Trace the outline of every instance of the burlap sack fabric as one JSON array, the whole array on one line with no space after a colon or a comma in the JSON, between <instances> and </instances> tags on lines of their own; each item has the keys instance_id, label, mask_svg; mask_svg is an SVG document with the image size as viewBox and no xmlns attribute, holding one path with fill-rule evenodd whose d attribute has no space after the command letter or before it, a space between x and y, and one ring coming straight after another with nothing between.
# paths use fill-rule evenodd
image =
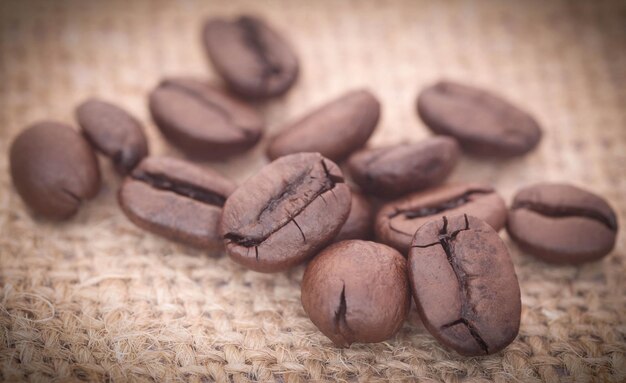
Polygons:
<instances>
[{"instance_id":1,"label":"burlap sack fabric","mask_svg":"<svg viewBox=\"0 0 626 383\"><path fill-rule=\"evenodd\" d=\"M73 108L91 94L117 102L136 114L146 126L152 153L180 156L165 143L147 114L146 93L165 75L188 74L215 78L200 46L199 33L203 17L248 12L260 13L287 35L301 58L301 78L285 98L259 105L267 120L269 134L278 131L283 123L350 88L368 86L383 103L383 117L370 145L420 140L430 134L415 115L414 100L419 89L442 76L497 90L536 115L546 130L540 148L525 157L502 162L464 158L451 179L492 182L508 201L518 187L538 180L565 181L584 186L606 197L617 211L622 226L626 226L626 3L601 1L450 2L232 1L219 2L89 1L58 2L2 1L0 9L0 380L172 381L403 381L606 381L626 381L626 234L622 229L615 251L600 262L578 267L554 267L523 255L506 237L521 285L523 309L519 338L500 354L481 358L464 358L442 348L424 329L414 311L399 334L388 342L337 349L311 324L301 307L299 285L304 267L271 276L248 271L219 254L209 254L150 235L131 224L116 206L116 191L120 182L107 161L101 161L105 181L97 198L85 204L74 219L60 224L32 217L14 190L8 171L8 148L12 138L26 125L42 118L74 123ZM250 153L222 163L207 164L240 182L264 165L264 141Z\"/></svg>"}]
</instances>

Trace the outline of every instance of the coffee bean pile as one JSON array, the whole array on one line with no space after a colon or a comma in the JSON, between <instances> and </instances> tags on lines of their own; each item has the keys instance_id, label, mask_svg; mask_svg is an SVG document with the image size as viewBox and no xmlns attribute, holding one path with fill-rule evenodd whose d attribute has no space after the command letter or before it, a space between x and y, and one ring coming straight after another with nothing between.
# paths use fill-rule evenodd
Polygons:
<instances>
[{"instance_id":1,"label":"coffee bean pile","mask_svg":"<svg viewBox=\"0 0 626 383\"><path fill-rule=\"evenodd\" d=\"M148 155L148 145L140 122L120 107L98 99L87 100L75 109L80 133L67 124L50 121L36 122L15 138L10 150L11 177L19 194L34 213L53 219L68 219L100 189L100 172L94 149L109 158L123 179L118 195L120 208L135 225L158 235L204 249L223 249L236 262L258 272L279 272L309 261L301 285L302 306L314 324L339 347L347 347L354 342L381 342L393 336L404 323L412 296L425 326L439 342L465 356L497 353L513 341L518 334L521 312L520 289L509 252L497 232L505 226L511 238L527 253L547 262L574 264L598 260L613 250L618 229L615 212L602 197L568 184L540 183L519 190L509 209L494 187L480 183L443 184L460 160L461 152L490 159L520 156L534 150L543 135L540 125L530 114L489 91L445 80L423 89L417 98L417 114L436 136L416 143L364 149L380 118L380 101L367 89L354 89L288 124L268 142L267 155L273 161L239 186L220 174L185 160ZM266 122L247 100L279 97L293 86L300 72L297 56L283 37L258 17L243 16L235 20L213 19L206 22L202 34L208 58L229 89L222 89L198 78L164 78L148 96L150 114L166 140L194 160L221 160L249 150L261 140ZM357 187L349 185L337 163L342 163ZM370 202L370 197L380 198L377 210Z\"/></svg>"}]
</instances>

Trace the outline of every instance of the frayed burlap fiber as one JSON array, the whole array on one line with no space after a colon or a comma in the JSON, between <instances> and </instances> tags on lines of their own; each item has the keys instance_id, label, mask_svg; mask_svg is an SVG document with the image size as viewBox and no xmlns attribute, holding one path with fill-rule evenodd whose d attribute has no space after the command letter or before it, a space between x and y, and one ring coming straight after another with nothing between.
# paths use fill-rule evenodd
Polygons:
<instances>
[{"instance_id":1,"label":"frayed burlap fiber","mask_svg":"<svg viewBox=\"0 0 626 383\"><path fill-rule=\"evenodd\" d=\"M100 159L104 182L98 197L84 204L75 218L60 224L33 217L15 192L8 171L8 148L13 137L31 123L44 118L75 124L73 109L88 96L98 96L122 104L145 124L152 153L182 156L163 140L147 112L146 94L166 75L194 75L217 79L202 50L199 34L204 17L250 12L260 14L290 39L301 60L301 77L286 97L258 105L266 119L269 134L277 132L284 123L349 89L369 87L383 103L382 120L370 143L374 146L423 139L431 134L414 113L418 90L442 77L496 90L535 115L546 131L540 146L527 156L506 161L481 160L464 157L451 179L492 182L508 201L519 187L537 181L568 181L604 195L616 210L622 227L626 227L626 3L622 1L222 1L0 1L0 379L7 381L187 381L191 382L306 381L589 382L626 382L626 232L621 230L615 250L602 261L578 267L551 266L524 255L505 235L521 286L523 307L519 337L502 352L488 357L464 358L441 347L426 331L414 311L398 335L386 342L338 349L314 327L301 308L299 287L304 267L273 275L250 272L221 254L210 254L151 235L130 223L117 206L116 194L120 181L105 158ZM266 139L251 152L224 162L207 164L240 183L265 164Z\"/></svg>"}]
</instances>

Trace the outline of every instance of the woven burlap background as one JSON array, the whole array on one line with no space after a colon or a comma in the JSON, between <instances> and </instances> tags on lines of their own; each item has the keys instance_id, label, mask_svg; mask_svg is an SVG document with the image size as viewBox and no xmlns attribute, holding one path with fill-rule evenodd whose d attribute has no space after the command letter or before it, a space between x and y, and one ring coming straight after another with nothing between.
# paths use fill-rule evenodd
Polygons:
<instances>
[{"instance_id":1,"label":"woven burlap background","mask_svg":"<svg viewBox=\"0 0 626 383\"><path fill-rule=\"evenodd\" d=\"M508 201L519 186L540 180L569 181L606 196L618 213L622 226L626 226L626 3L598 1L441 2L419 1L223 1L108 1L0 1L0 380L172 381L419 381L618 382L626 381L626 233L622 230L615 250L602 261L579 267L554 267L523 255L506 237L521 285L523 309L519 338L500 354L479 358L464 358L442 348L425 330L414 312L398 335L386 342L337 350L308 320L301 306L299 285L304 267L274 275L252 273L224 257L173 243L137 229L118 209L115 196L120 180L102 159L103 185L98 197L86 203L70 222L56 223L32 217L14 190L8 171L8 148L12 138L29 123L45 118L74 123L73 108L86 97L95 95L121 103L146 125L152 153L178 155L164 141L147 114L146 93L165 75L187 74L216 78L201 49L199 31L204 17L251 12L261 14L287 35L301 58L301 78L286 97L259 106L266 117L270 135L284 123L312 107L353 87L368 86L384 103L383 117L371 145L420 140L430 134L415 115L414 102L418 90L441 76L495 89L535 114L546 130L539 148L525 157L507 161L464 159L451 179L492 182ZM207 164L240 182L264 165L264 141L250 153L223 163Z\"/></svg>"}]
</instances>

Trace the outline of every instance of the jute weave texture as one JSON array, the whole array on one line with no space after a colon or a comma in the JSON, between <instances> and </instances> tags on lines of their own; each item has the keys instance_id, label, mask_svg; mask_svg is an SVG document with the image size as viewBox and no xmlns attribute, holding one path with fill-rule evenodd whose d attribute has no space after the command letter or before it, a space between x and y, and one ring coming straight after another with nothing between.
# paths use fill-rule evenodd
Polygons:
<instances>
[{"instance_id":1,"label":"jute weave texture","mask_svg":"<svg viewBox=\"0 0 626 383\"><path fill-rule=\"evenodd\" d=\"M371 142L372 146L423 139L430 134L415 114L414 101L420 88L444 77L496 90L536 115L546 131L538 150L520 159L497 161L464 158L452 177L452 181L474 180L492 183L509 202L516 188L536 181L565 181L586 187L606 197L617 211L622 228L626 225L626 3L617 1L309 1L11 1L0 1L0 379L7 381L139 381L242 382L365 381L626 382L626 233L622 230L615 250L600 262L577 267L549 265L523 255L503 232L520 280L523 307L520 336L502 353L483 358L464 358L441 347L425 330L414 311L398 335L386 342L337 350L307 319L299 301L303 267L270 276L245 270L221 254L209 254L150 235L131 224L117 207L116 194L120 181L107 161L101 159L104 181L97 199L84 204L77 216L62 224L33 218L15 192L8 171L8 149L12 138L30 123L44 118L75 124L73 108L88 96L98 96L122 104L145 124L152 153L179 156L162 138L147 114L146 94L163 76L184 74L216 78L201 49L199 34L204 17L249 12L260 14L287 35L301 58L301 78L285 98L258 105L267 120L269 135L278 131L283 123L353 87L369 87L383 103L383 118ZM251 152L226 162L206 164L240 182L264 165L265 140Z\"/></svg>"}]
</instances>

